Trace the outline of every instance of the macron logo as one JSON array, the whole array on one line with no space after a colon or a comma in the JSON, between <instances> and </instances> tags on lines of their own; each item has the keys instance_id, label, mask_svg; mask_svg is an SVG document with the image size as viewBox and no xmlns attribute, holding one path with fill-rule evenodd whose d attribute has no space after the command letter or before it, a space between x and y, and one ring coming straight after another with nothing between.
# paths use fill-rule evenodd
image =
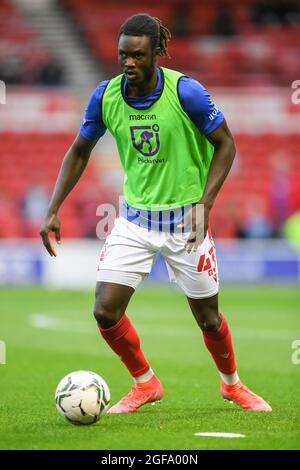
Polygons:
<instances>
[{"instance_id":1,"label":"macron logo","mask_svg":"<svg viewBox=\"0 0 300 470\"><path fill-rule=\"evenodd\" d=\"M209 120L210 120L212 121L215 117L217 114L219 110L217 106L215 106L214 110L212 112L209 116Z\"/></svg>"},{"instance_id":2,"label":"macron logo","mask_svg":"<svg viewBox=\"0 0 300 470\"><path fill-rule=\"evenodd\" d=\"M129 114L129 120L153 120L155 119L156 121L156 115L154 114L135 115L131 114L130 116Z\"/></svg>"}]
</instances>

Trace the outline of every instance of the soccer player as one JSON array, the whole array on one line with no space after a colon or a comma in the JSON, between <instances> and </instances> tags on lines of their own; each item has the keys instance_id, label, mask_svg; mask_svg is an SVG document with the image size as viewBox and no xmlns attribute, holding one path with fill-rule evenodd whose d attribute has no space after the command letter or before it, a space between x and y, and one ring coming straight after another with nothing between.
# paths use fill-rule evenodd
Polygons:
<instances>
[{"instance_id":1,"label":"soccer player","mask_svg":"<svg viewBox=\"0 0 300 470\"><path fill-rule=\"evenodd\" d=\"M229 326L218 308L218 276L214 244L209 227L209 214L218 193L231 167L235 153L234 142L223 115L212 101L207 91L201 84L179 72L157 66L157 56L168 56L167 49L171 34L158 19L145 14L131 16L121 27L118 36L118 56L122 74L110 80L102 81L92 93L79 134L65 156L41 231L43 243L51 256L57 256L48 236L51 231L55 232L56 241L60 244L60 221L57 214L60 206L83 172L94 146L107 128L115 138L125 175L124 186L125 200L121 216L116 219L112 233L108 236L101 253L97 277L94 313L102 337L126 366L134 381L134 385L128 394L110 409L109 413L123 413L134 412L143 404L160 400L163 395L163 388L142 350L138 333L125 312L131 297L140 283L149 273L158 253L164 257L171 279L175 280L184 292L197 323L202 331L205 344L213 358L221 377L221 395L246 410L271 411L271 407L260 397L248 389L239 379ZM204 239L200 236L201 224L197 218L197 207L204 207ZM186 220L192 220L188 233L184 230L188 225ZM184 217L187 211L190 217Z\"/></svg>"}]
</instances>

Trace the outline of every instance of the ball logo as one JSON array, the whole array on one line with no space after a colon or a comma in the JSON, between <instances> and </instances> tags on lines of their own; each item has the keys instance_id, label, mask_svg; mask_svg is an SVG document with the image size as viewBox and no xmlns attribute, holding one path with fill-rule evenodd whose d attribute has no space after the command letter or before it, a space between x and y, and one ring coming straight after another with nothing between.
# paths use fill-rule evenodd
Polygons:
<instances>
[{"instance_id":1,"label":"ball logo","mask_svg":"<svg viewBox=\"0 0 300 470\"><path fill-rule=\"evenodd\" d=\"M151 126L130 126L131 140L133 145L142 155L147 157L156 155L160 149L159 128L159 124L155 124Z\"/></svg>"}]
</instances>

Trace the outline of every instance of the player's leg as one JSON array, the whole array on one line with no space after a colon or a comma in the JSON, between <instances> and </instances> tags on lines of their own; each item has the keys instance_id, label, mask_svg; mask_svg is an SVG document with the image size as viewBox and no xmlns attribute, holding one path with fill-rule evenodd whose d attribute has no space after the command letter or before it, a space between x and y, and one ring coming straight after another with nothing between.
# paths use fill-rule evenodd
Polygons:
<instances>
[{"instance_id":1,"label":"player's leg","mask_svg":"<svg viewBox=\"0 0 300 470\"><path fill-rule=\"evenodd\" d=\"M246 388L240 381L237 374L235 358L230 329L224 316L219 312L218 303L218 275L214 244L210 233L208 233L202 245L194 252L188 254L182 249L178 250L178 237L174 237L174 247L172 251L172 244L169 245L166 260L169 266L169 272L185 293L194 316L202 331L205 344L214 360L221 377L221 393L224 398L234 401L245 409L260 411L271 411L271 407L261 398Z\"/></svg>"},{"instance_id":2,"label":"player's leg","mask_svg":"<svg viewBox=\"0 0 300 470\"><path fill-rule=\"evenodd\" d=\"M142 350L139 336L135 328L125 312L130 299L134 292L134 288L129 286L115 283L105 282L97 282L96 287L96 295L94 311L94 315L97 322L100 333L109 346L120 358L128 370L134 380L135 384L131 391L109 410L110 413L126 413L135 411L141 406L146 403L153 402L161 399L163 394L163 390L161 385L150 366ZM126 278L126 273L119 273L120 280ZM117 272L111 274L117 277Z\"/></svg>"},{"instance_id":3,"label":"player's leg","mask_svg":"<svg viewBox=\"0 0 300 470\"><path fill-rule=\"evenodd\" d=\"M218 311L218 293L214 296L209 298L200 299L191 298L187 297L192 312L203 334L203 338L206 346L213 358L220 374L221 378L221 393L224 398L235 402L244 409L258 411L271 411L271 407L260 397L249 390L246 386L242 384L238 377L230 329L224 316Z\"/></svg>"},{"instance_id":4,"label":"player's leg","mask_svg":"<svg viewBox=\"0 0 300 470\"><path fill-rule=\"evenodd\" d=\"M191 298L187 297L190 307L195 319L202 331L205 344L212 356L220 373L222 379L226 384L231 385L237 383L239 379L237 373L234 351L233 350L231 334L225 317L219 312L218 305L218 294L216 294L211 297L205 298Z\"/></svg>"},{"instance_id":5,"label":"player's leg","mask_svg":"<svg viewBox=\"0 0 300 470\"><path fill-rule=\"evenodd\" d=\"M151 378L153 373L148 362L145 357L141 348L139 337L134 327L125 312L130 299L134 292L134 288L129 286L115 283L103 282L97 282L96 286L95 297L94 316L97 322L100 333L113 351L119 356L133 378L138 380L146 374L146 379ZM120 277L120 282L122 282L122 273Z\"/></svg>"},{"instance_id":6,"label":"player's leg","mask_svg":"<svg viewBox=\"0 0 300 470\"><path fill-rule=\"evenodd\" d=\"M161 398L163 393L162 386L154 374L142 350L139 335L125 312L131 297L135 290L150 271L156 254L146 246L146 236L149 232L119 217L115 222L115 226L111 234L106 240L101 252L97 278L94 313L101 335L113 351L119 356L134 380L135 385L128 395L110 409L110 413L122 413L134 411L146 402L155 401Z\"/></svg>"}]
</instances>

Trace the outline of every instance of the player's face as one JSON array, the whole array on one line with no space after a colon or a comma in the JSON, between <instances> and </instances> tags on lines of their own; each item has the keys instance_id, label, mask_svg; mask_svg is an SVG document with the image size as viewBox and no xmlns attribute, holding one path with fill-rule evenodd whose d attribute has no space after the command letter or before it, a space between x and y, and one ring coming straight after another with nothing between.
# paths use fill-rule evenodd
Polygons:
<instances>
[{"instance_id":1,"label":"player's face","mask_svg":"<svg viewBox=\"0 0 300 470\"><path fill-rule=\"evenodd\" d=\"M153 75L156 64L156 56L152 49L151 41L148 36L129 36L122 34L120 37L118 47L118 57L121 68L127 79L129 84L136 85L140 84L150 79Z\"/></svg>"}]
</instances>

